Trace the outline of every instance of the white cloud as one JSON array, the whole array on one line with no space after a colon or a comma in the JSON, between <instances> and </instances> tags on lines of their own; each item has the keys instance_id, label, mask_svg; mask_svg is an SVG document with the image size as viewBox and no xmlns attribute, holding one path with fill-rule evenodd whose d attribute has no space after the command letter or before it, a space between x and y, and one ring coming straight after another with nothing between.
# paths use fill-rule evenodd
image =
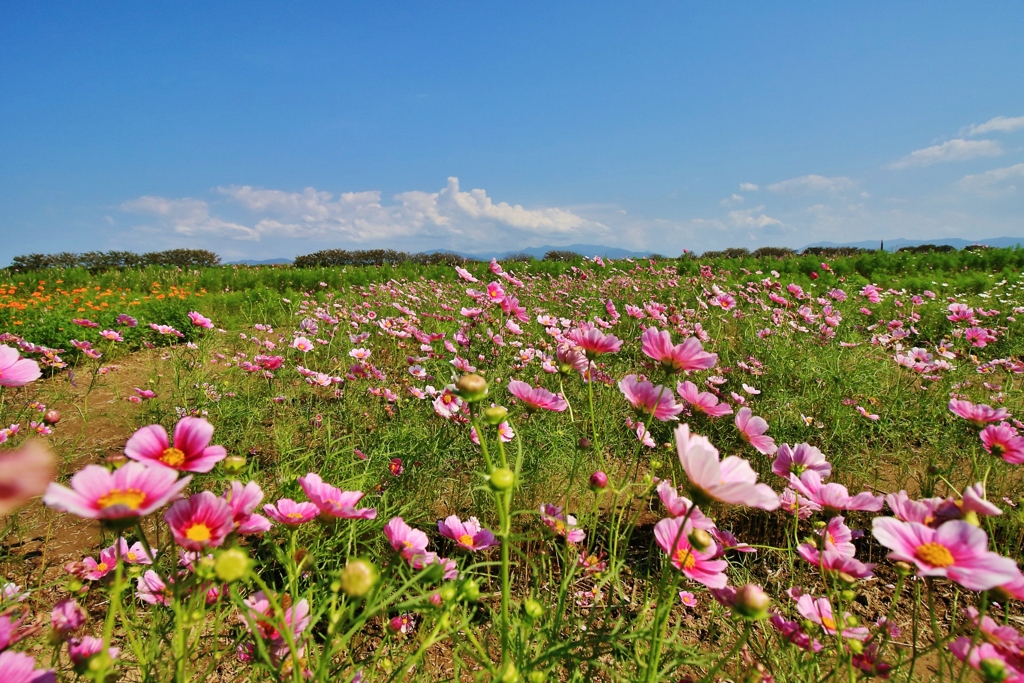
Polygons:
<instances>
[{"instance_id":1,"label":"white cloud","mask_svg":"<svg viewBox=\"0 0 1024 683\"><path fill-rule=\"evenodd\" d=\"M513 233L521 237L536 236L559 241L574 237L604 237L612 232L604 223L585 218L572 211L555 207L529 209L504 202L495 202L483 189L461 190L457 178L451 177L444 188L436 192L410 191L397 194L390 203L383 202L379 191L348 192L337 195L313 188L292 192L243 186L221 186L216 190L227 199L227 205L218 207L220 213L241 209L252 214L255 224L252 228L211 215L211 207L207 202L193 198L171 199L147 196L122 204L122 210L156 216L161 223L184 235L206 234L233 239L258 240L264 237L305 238L377 245L402 243L415 237L460 248L478 246L482 242L492 243Z\"/></svg>"},{"instance_id":2,"label":"white cloud","mask_svg":"<svg viewBox=\"0 0 1024 683\"><path fill-rule=\"evenodd\" d=\"M783 225L782 221L768 216L763 213L764 205L749 209L732 211L727 214L730 222L734 227L745 228L763 228L772 225Z\"/></svg>"},{"instance_id":3,"label":"white cloud","mask_svg":"<svg viewBox=\"0 0 1024 683\"><path fill-rule=\"evenodd\" d=\"M740 184L740 189L743 191L756 191L760 188L757 184L746 182Z\"/></svg>"},{"instance_id":4,"label":"white cloud","mask_svg":"<svg viewBox=\"0 0 1024 683\"><path fill-rule=\"evenodd\" d=\"M1024 179L1024 163L995 169L978 174L966 175L958 181L959 188L970 191L984 191L991 190L1005 182L1014 180L1018 178ZM1007 190L1017 189L1013 184L998 189Z\"/></svg>"},{"instance_id":5,"label":"white cloud","mask_svg":"<svg viewBox=\"0 0 1024 683\"><path fill-rule=\"evenodd\" d=\"M768 191L779 193L803 193L826 192L833 193L855 189L856 185L855 181L847 177L827 177L814 174L810 174L772 184L767 186Z\"/></svg>"},{"instance_id":6,"label":"white cloud","mask_svg":"<svg viewBox=\"0 0 1024 683\"><path fill-rule=\"evenodd\" d=\"M968 136L980 135L995 132L1002 132L1007 133L1019 130L1024 129L1024 116L1018 117L1009 117L997 116L982 124L973 124L963 131L962 134Z\"/></svg>"},{"instance_id":7,"label":"white cloud","mask_svg":"<svg viewBox=\"0 0 1024 683\"><path fill-rule=\"evenodd\" d=\"M944 143L915 151L904 157L888 165L889 169L901 169L928 166L936 163L966 160L981 157L991 157L998 156L1004 152L999 142L988 140L967 140L957 138Z\"/></svg>"},{"instance_id":8,"label":"white cloud","mask_svg":"<svg viewBox=\"0 0 1024 683\"><path fill-rule=\"evenodd\" d=\"M730 197L724 199L720 202L720 206L726 207L741 203L745 200L743 196L733 193Z\"/></svg>"},{"instance_id":9,"label":"white cloud","mask_svg":"<svg viewBox=\"0 0 1024 683\"><path fill-rule=\"evenodd\" d=\"M213 235L242 240L259 240L259 234L254 230L243 225L210 216L209 206L205 201L191 198L171 199L155 196L144 196L124 203L119 207L126 212L151 215L170 225L174 232L186 236Z\"/></svg>"}]
</instances>

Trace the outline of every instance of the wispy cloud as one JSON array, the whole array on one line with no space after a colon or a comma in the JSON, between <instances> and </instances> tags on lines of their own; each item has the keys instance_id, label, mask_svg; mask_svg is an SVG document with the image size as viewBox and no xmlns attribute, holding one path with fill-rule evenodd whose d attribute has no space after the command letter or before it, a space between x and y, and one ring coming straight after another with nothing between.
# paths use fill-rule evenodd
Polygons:
<instances>
[{"instance_id":1,"label":"wispy cloud","mask_svg":"<svg viewBox=\"0 0 1024 683\"><path fill-rule=\"evenodd\" d=\"M760 187L756 184L747 182L740 183L740 191L757 191Z\"/></svg>"},{"instance_id":2,"label":"wispy cloud","mask_svg":"<svg viewBox=\"0 0 1024 683\"><path fill-rule=\"evenodd\" d=\"M998 141L986 140L968 140L957 138L944 143L915 151L889 164L888 169L902 169L928 166L942 162L961 161L981 157L992 157L1001 155L1004 151Z\"/></svg>"},{"instance_id":3,"label":"wispy cloud","mask_svg":"<svg viewBox=\"0 0 1024 683\"><path fill-rule=\"evenodd\" d=\"M720 201L720 206L726 207L731 206L742 203L745 199L741 195L734 193L730 196Z\"/></svg>"},{"instance_id":4,"label":"wispy cloud","mask_svg":"<svg viewBox=\"0 0 1024 683\"><path fill-rule=\"evenodd\" d=\"M814 193L821 192L834 193L853 190L857 187L856 182L847 177L829 177L813 174L809 174L768 185L766 189L775 193Z\"/></svg>"},{"instance_id":5,"label":"wispy cloud","mask_svg":"<svg viewBox=\"0 0 1024 683\"><path fill-rule=\"evenodd\" d=\"M958 185L964 190L973 191L987 191L1008 182L1012 182L1017 179L1024 179L1024 162L1012 166L995 169L978 174L966 175L958 181ZM1009 190L1016 189L1014 185L1008 185L1001 190Z\"/></svg>"},{"instance_id":6,"label":"wispy cloud","mask_svg":"<svg viewBox=\"0 0 1024 683\"><path fill-rule=\"evenodd\" d=\"M1024 129L1024 116L1016 117L1011 117L997 116L982 124L973 124L962 131L960 135L967 136L974 136L997 132L1007 133Z\"/></svg>"},{"instance_id":7,"label":"wispy cloud","mask_svg":"<svg viewBox=\"0 0 1024 683\"><path fill-rule=\"evenodd\" d=\"M764 204L750 209L732 211L728 213L729 222L735 227L740 228L763 228L773 225L783 225L782 221L763 214Z\"/></svg>"},{"instance_id":8,"label":"wispy cloud","mask_svg":"<svg viewBox=\"0 0 1024 683\"><path fill-rule=\"evenodd\" d=\"M211 216L209 204L202 200L191 198L171 199L155 196L144 196L121 204L120 208L128 213L146 214L156 217L162 222L170 226L174 232L187 236L211 235L240 240L259 240L258 232L244 225Z\"/></svg>"}]
</instances>

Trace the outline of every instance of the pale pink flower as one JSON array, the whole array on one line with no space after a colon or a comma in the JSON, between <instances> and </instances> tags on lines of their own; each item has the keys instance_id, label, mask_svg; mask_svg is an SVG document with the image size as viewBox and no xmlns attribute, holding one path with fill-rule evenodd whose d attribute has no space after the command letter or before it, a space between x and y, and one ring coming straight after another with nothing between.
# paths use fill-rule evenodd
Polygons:
<instances>
[{"instance_id":1,"label":"pale pink flower","mask_svg":"<svg viewBox=\"0 0 1024 683\"><path fill-rule=\"evenodd\" d=\"M56 672L52 669L35 669L35 659L31 656L10 649L0 653L0 681L7 683L56 683Z\"/></svg>"},{"instance_id":2,"label":"pale pink flower","mask_svg":"<svg viewBox=\"0 0 1024 683\"><path fill-rule=\"evenodd\" d=\"M287 498L278 500L276 504L270 504L264 505L264 511L272 520L287 526L299 526L315 519L320 513L319 509L313 502L303 502L299 503Z\"/></svg>"},{"instance_id":3,"label":"pale pink flower","mask_svg":"<svg viewBox=\"0 0 1024 683\"><path fill-rule=\"evenodd\" d=\"M776 452L777 448L773 439L765 434L768 429L768 423L762 418L752 415L752 410L745 406L738 411L734 420L736 426L740 433L742 438L762 454L770 455Z\"/></svg>"},{"instance_id":4,"label":"pale pink flower","mask_svg":"<svg viewBox=\"0 0 1024 683\"><path fill-rule=\"evenodd\" d=\"M76 667L80 667L87 664L91 658L102 651L103 647L103 642L102 638L87 635L80 638L73 638L68 641L68 652L72 665ZM107 652L110 661L116 660L120 653L120 649L116 647L108 647Z\"/></svg>"},{"instance_id":5,"label":"pale pink flower","mask_svg":"<svg viewBox=\"0 0 1024 683\"><path fill-rule=\"evenodd\" d=\"M308 497L320 510L323 515L331 517L350 519L375 519L377 514L375 508L359 508L355 507L364 495L361 491L343 491L324 482L318 474L310 472L303 477L298 477L298 482Z\"/></svg>"},{"instance_id":6,"label":"pale pink flower","mask_svg":"<svg viewBox=\"0 0 1024 683\"><path fill-rule=\"evenodd\" d=\"M767 484L757 483L757 474L747 461L735 456L729 456L719 462L719 453L704 436L690 435L688 424L683 424L675 430L678 457L689 479L695 498L715 500L722 502L770 510L778 509L780 502L778 496Z\"/></svg>"},{"instance_id":7,"label":"pale pink flower","mask_svg":"<svg viewBox=\"0 0 1024 683\"><path fill-rule=\"evenodd\" d=\"M1024 679L1024 669L1019 656L1014 652L1017 648L1010 650L1006 648L1000 648L988 642L974 642L970 636L961 636L948 645L949 650L955 657L981 673L980 680L1000 681L1004 683L1021 683ZM996 677L989 677L994 673Z\"/></svg>"},{"instance_id":8,"label":"pale pink flower","mask_svg":"<svg viewBox=\"0 0 1024 683\"><path fill-rule=\"evenodd\" d=\"M873 535L879 543L890 549L889 559L915 564L921 577L945 577L971 590L988 590L1012 581L1019 571L1014 561L987 550L988 537L984 531L964 521L954 520L945 523L936 529L912 522L903 522L894 518L880 517L873 520Z\"/></svg>"},{"instance_id":9,"label":"pale pink flower","mask_svg":"<svg viewBox=\"0 0 1024 683\"><path fill-rule=\"evenodd\" d=\"M41 377L41 371L37 362L33 360L21 357L18 350L6 345L0 345L0 386L17 387L23 386Z\"/></svg>"},{"instance_id":10,"label":"pale pink flower","mask_svg":"<svg viewBox=\"0 0 1024 683\"><path fill-rule=\"evenodd\" d=\"M837 630L841 630L843 638L862 640L867 638L869 634L868 629L864 627L846 628L846 620L850 615L844 612L838 623L835 617L832 607L827 598L821 597L816 599L808 594L801 594L796 601L796 607L802 617L821 627L828 635L833 636L837 635Z\"/></svg>"},{"instance_id":11,"label":"pale pink flower","mask_svg":"<svg viewBox=\"0 0 1024 683\"><path fill-rule=\"evenodd\" d=\"M178 479L177 471L160 467L147 467L141 463L129 462L113 472L99 465L88 465L70 478L71 489L51 482L42 500L47 505L85 518L100 519L119 519L145 516L176 498L191 480L191 475Z\"/></svg>"},{"instance_id":12,"label":"pale pink flower","mask_svg":"<svg viewBox=\"0 0 1024 683\"><path fill-rule=\"evenodd\" d=\"M585 540L586 534L582 529L576 528L577 521L574 516L565 514L561 507L545 503L540 506L541 521L557 535L566 539L570 543L579 543Z\"/></svg>"},{"instance_id":13,"label":"pale pink flower","mask_svg":"<svg viewBox=\"0 0 1024 683\"><path fill-rule=\"evenodd\" d=\"M508 382L507 388L510 393L521 401L530 412L539 409L562 412L569 406L566 401L560 394L555 394L541 387L532 387L525 382L513 379Z\"/></svg>"},{"instance_id":14,"label":"pale pink flower","mask_svg":"<svg viewBox=\"0 0 1024 683\"><path fill-rule=\"evenodd\" d=\"M99 333L100 336L110 341L116 342L120 342L124 341L123 337L115 330L105 330Z\"/></svg>"},{"instance_id":15,"label":"pale pink flower","mask_svg":"<svg viewBox=\"0 0 1024 683\"><path fill-rule=\"evenodd\" d=\"M967 400L951 399L948 405L950 411L966 420L976 427L980 428L984 427L987 423L1003 421L1009 417L1008 411L1004 408L995 409L988 405L984 404L974 404Z\"/></svg>"},{"instance_id":16,"label":"pale pink flower","mask_svg":"<svg viewBox=\"0 0 1024 683\"><path fill-rule=\"evenodd\" d=\"M49 449L39 440L29 440L16 450L0 453L0 517L6 516L16 509L27 503L33 498L44 494L56 473L56 459Z\"/></svg>"},{"instance_id":17,"label":"pale pink flower","mask_svg":"<svg viewBox=\"0 0 1024 683\"><path fill-rule=\"evenodd\" d=\"M842 573L857 579L863 579L872 577L874 564L860 562L851 556L842 554L828 549L821 551L812 544L805 543L798 546L798 553L804 560L818 568L823 572L835 574Z\"/></svg>"},{"instance_id":18,"label":"pale pink flower","mask_svg":"<svg viewBox=\"0 0 1024 683\"><path fill-rule=\"evenodd\" d=\"M172 447L165 430L160 424L149 425L136 431L126 444L124 451L127 457L149 465L157 465L177 471L183 471L204 473L212 470L215 465L226 457L227 451L222 445L209 446L215 428L205 418L183 417L176 425L174 431L174 442Z\"/></svg>"},{"instance_id":19,"label":"pale pink flower","mask_svg":"<svg viewBox=\"0 0 1024 683\"><path fill-rule=\"evenodd\" d=\"M193 325L211 330L214 326L212 320L195 311L187 313Z\"/></svg>"},{"instance_id":20,"label":"pale pink flower","mask_svg":"<svg viewBox=\"0 0 1024 683\"><path fill-rule=\"evenodd\" d=\"M297 640L310 624L310 608L307 600L303 599L291 606L289 595L277 595L276 600L284 614L276 613L266 593L259 591L244 599L244 603L249 611L249 618L243 620L247 629L251 629L250 621L254 623L259 634L263 639L269 641L272 650L285 647L286 640L281 631L286 630L291 632L292 640Z\"/></svg>"},{"instance_id":21,"label":"pale pink flower","mask_svg":"<svg viewBox=\"0 0 1024 683\"><path fill-rule=\"evenodd\" d=\"M792 488L787 487L780 495L780 508L789 514L796 515L801 519L808 519L812 514L821 510L821 506L796 493Z\"/></svg>"},{"instance_id":22,"label":"pale pink flower","mask_svg":"<svg viewBox=\"0 0 1024 683\"><path fill-rule=\"evenodd\" d=\"M846 487L837 483L823 484L819 473L813 469L804 471L799 477L790 474L790 484L799 494L812 501L828 512L833 513L844 510L859 510L876 512L882 509L883 497L866 491L851 497Z\"/></svg>"},{"instance_id":23,"label":"pale pink flower","mask_svg":"<svg viewBox=\"0 0 1024 683\"><path fill-rule=\"evenodd\" d=\"M171 598L171 594L167 585L155 571L148 570L137 579L136 588L136 596L145 603L153 605L168 605Z\"/></svg>"},{"instance_id":24,"label":"pale pink flower","mask_svg":"<svg viewBox=\"0 0 1024 683\"><path fill-rule=\"evenodd\" d=\"M724 588L727 584L727 578L723 571L729 566L725 560L713 559L717 553L717 544L713 543L706 549L701 551L693 547L687 537L690 530L688 524L684 527L682 518L666 518L656 523L654 531L656 541L661 549L669 556L671 564L689 578L699 582L710 588Z\"/></svg>"},{"instance_id":25,"label":"pale pink flower","mask_svg":"<svg viewBox=\"0 0 1024 683\"><path fill-rule=\"evenodd\" d=\"M187 499L178 501L169 508L164 517L170 527L176 543L187 550L197 551L222 545L226 537L233 529L232 509L228 502L208 491L204 491L193 495Z\"/></svg>"},{"instance_id":26,"label":"pale pink flower","mask_svg":"<svg viewBox=\"0 0 1024 683\"><path fill-rule=\"evenodd\" d=\"M578 328L571 330L566 336L569 340L581 349L587 358L591 360L600 355L607 353L617 353L621 348L623 342L612 334L607 335L593 327L585 330Z\"/></svg>"},{"instance_id":27,"label":"pale pink flower","mask_svg":"<svg viewBox=\"0 0 1024 683\"><path fill-rule=\"evenodd\" d=\"M725 403L719 403L719 399L712 392L701 392L693 382L685 381L677 384L677 392L684 401L689 404L692 410L704 413L710 417L719 417L733 413L732 407Z\"/></svg>"},{"instance_id":28,"label":"pale pink flower","mask_svg":"<svg viewBox=\"0 0 1024 683\"><path fill-rule=\"evenodd\" d=\"M661 480L656 489L660 499L671 517L686 517L689 511L688 523L695 528L711 531L715 528L715 523L708 517L688 499L680 495L678 491L669 480Z\"/></svg>"},{"instance_id":29,"label":"pale pink flower","mask_svg":"<svg viewBox=\"0 0 1024 683\"><path fill-rule=\"evenodd\" d=\"M797 444L794 448L785 443L778 446L776 457L772 465L773 472L788 481L790 474L801 475L805 470L812 469L817 471L822 478L830 476L832 467L820 450L806 443Z\"/></svg>"},{"instance_id":30,"label":"pale pink flower","mask_svg":"<svg viewBox=\"0 0 1024 683\"><path fill-rule=\"evenodd\" d=\"M307 353L315 348L314 344L308 338L301 336L294 338L291 347L303 352L303 353Z\"/></svg>"},{"instance_id":31,"label":"pale pink flower","mask_svg":"<svg viewBox=\"0 0 1024 683\"><path fill-rule=\"evenodd\" d=\"M629 374L617 383L620 390L635 409L644 413L651 414L657 419L663 421L676 420L679 413L683 411L683 406L676 403L674 396L670 388L659 385L655 386L650 382L638 380L635 374Z\"/></svg>"},{"instance_id":32,"label":"pale pink flower","mask_svg":"<svg viewBox=\"0 0 1024 683\"><path fill-rule=\"evenodd\" d=\"M482 528L476 517L471 517L465 522L461 521L458 516L452 515L438 522L438 529L441 535L452 540L463 550L474 551L482 550L497 545L498 543L493 533L486 529Z\"/></svg>"},{"instance_id":33,"label":"pale pink flower","mask_svg":"<svg viewBox=\"0 0 1024 683\"><path fill-rule=\"evenodd\" d=\"M653 326L645 330L641 336L642 350L644 354L660 363L672 372L712 369L717 363L719 355L703 351L700 340L691 336L679 345L673 345L669 331L660 331Z\"/></svg>"},{"instance_id":34,"label":"pale pink flower","mask_svg":"<svg viewBox=\"0 0 1024 683\"><path fill-rule=\"evenodd\" d=\"M417 556L425 554L429 540L425 533L411 527L400 517L394 517L384 527L383 532L391 545L406 561L410 562Z\"/></svg>"},{"instance_id":35,"label":"pale pink flower","mask_svg":"<svg viewBox=\"0 0 1024 683\"><path fill-rule=\"evenodd\" d=\"M223 498L228 501L232 511L234 530L243 535L262 533L270 530L271 524L269 520L255 512L264 495L260 486L255 482L251 481L244 485L237 481L232 481L229 489L223 494Z\"/></svg>"}]
</instances>

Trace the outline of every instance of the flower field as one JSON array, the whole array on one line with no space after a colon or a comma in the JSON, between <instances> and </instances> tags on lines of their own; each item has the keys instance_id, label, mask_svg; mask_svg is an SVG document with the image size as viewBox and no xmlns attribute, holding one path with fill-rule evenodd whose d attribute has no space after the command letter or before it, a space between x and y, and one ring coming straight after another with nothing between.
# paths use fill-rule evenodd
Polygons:
<instances>
[{"instance_id":1,"label":"flower field","mask_svg":"<svg viewBox=\"0 0 1024 683\"><path fill-rule=\"evenodd\" d=\"M58 269L0 274L0 512L3 516L0 681L622 681L1024 680L1021 543L1024 538L1024 397L1024 254L990 249L982 253L865 255L828 259L675 259L331 268L149 268L101 273Z\"/></svg>"}]
</instances>

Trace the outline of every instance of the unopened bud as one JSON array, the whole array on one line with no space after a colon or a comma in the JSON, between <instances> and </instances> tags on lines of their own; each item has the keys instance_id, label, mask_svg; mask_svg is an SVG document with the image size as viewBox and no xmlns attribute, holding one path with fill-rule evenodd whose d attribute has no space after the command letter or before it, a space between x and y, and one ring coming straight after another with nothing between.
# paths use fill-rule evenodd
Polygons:
<instances>
[{"instance_id":1,"label":"unopened bud","mask_svg":"<svg viewBox=\"0 0 1024 683\"><path fill-rule=\"evenodd\" d=\"M544 683L547 678L546 672L539 670L534 670L528 675L528 679L530 683Z\"/></svg>"},{"instance_id":2,"label":"unopened bud","mask_svg":"<svg viewBox=\"0 0 1024 683\"><path fill-rule=\"evenodd\" d=\"M854 628L858 627L860 625L860 621L858 617L854 615L847 615L845 619L845 624L846 622L847 627Z\"/></svg>"},{"instance_id":3,"label":"unopened bud","mask_svg":"<svg viewBox=\"0 0 1024 683\"><path fill-rule=\"evenodd\" d=\"M849 602L853 601L856 597L856 593L853 591L848 589L842 591L840 593L843 600ZM849 575L845 575L849 578L852 579ZM843 576L841 572L840 577Z\"/></svg>"},{"instance_id":4,"label":"unopened bud","mask_svg":"<svg viewBox=\"0 0 1024 683\"><path fill-rule=\"evenodd\" d=\"M503 406L491 406L483 411L482 417L485 423L493 426L501 423L506 417L509 411Z\"/></svg>"},{"instance_id":5,"label":"unopened bud","mask_svg":"<svg viewBox=\"0 0 1024 683\"><path fill-rule=\"evenodd\" d=\"M650 462L650 468L655 471L660 470L663 465L662 461L653 458Z\"/></svg>"},{"instance_id":6,"label":"unopened bud","mask_svg":"<svg viewBox=\"0 0 1024 683\"><path fill-rule=\"evenodd\" d=\"M110 465L116 470L128 462L127 458L124 454L118 453L117 453L106 456L105 461L109 467Z\"/></svg>"},{"instance_id":7,"label":"unopened bud","mask_svg":"<svg viewBox=\"0 0 1024 683\"><path fill-rule=\"evenodd\" d=\"M228 473L236 473L241 472L244 468L247 462L245 456L233 455L225 458L222 462L222 468Z\"/></svg>"},{"instance_id":8,"label":"unopened bud","mask_svg":"<svg viewBox=\"0 0 1024 683\"><path fill-rule=\"evenodd\" d=\"M363 559L355 559L348 562L339 577L341 590L351 597L363 597L373 586L377 579L377 571L373 564Z\"/></svg>"},{"instance_id":9,"label":"unopened bud","mask_svg":"<svg viewBox=\"0 0 1024 683\"><path fill-rule=\"evenodd\" d=\"M43 421L50 425L54 425L58 423L61 419L61 415L59 411L55 410L48 410L43 417Z\"/></svg>"},{"instance_id":10,"label":"unopened bud","mask_svg":"<svg viewBox=\"0 0 1024 683\"><path fill-rule=\"evenodd\" d=\"M986 683L1001 683L1007 678L1006 665L1004 661L994 658L986 658L979 661L979 669Z\"/></svg>"},{"instance_id":11,"label":"unopened bud","mask_svg":"<svg viewBox=\"0 0 1024 683\"><path fill-rule=\"evenodd\" d=\"M900 573L906 575L910 574L914 571L910 564L902 561L898 561L894 563L895 569Z\"/></svg>"},{"instance_id":12,"label":"unopened bud","mask_svg":"<svg viewBox=\"0 0 1024 683\"><path fill-rule=\"evenodd\" d=\"M438 592L443 602L450 602L456 598L456 587L449 582L440 588Z\"/></svg>"},{"instance_id":13,"label":"unopened bud","mask_svg":"<svg viewBox=\"0 0 1024 683\"><path fill-rule=\"evenodd\" d=\"M694 549L702 552L711 546L714 542L714 540L710 533L703 529L694 528L687 537L689 542Z\"/></svg>"},{"instance_id":14,"label":"unopened bud","mask_svg":"<svg viewBox=\"0 0 1024 683\"><path fill-rule=\"evenodd\" d=\"M511 469L507 468L498 468L492 471L489 481L492 488L497 491L504 491L509 489L513 486L515 477Z\"/></svg>"},{"instance_id":15,"label":"unopened bud","mask_svg":"<svg viewBox=\"0 0 1024 683\"><path fill-rule=\"evenodd\" d=\"M581 437L578 441L578 448L581 450L588 450L592 448L592 443L589 439L585 437Z\"/></svg>"},{"instance_id":16,"label":"unopened bud","mask_svg":"<svg viewBox=\"0 0 1024 683\"><path fill-rule=\"evenodd\" d=\"M210 556L204 556L197 561L194 565L196 575L201 578L208 580L213 579L216 574L216 560Z\"/></svg>"},{"instance_id":17,"label":"unopened bud","mask_svg":"<svg viewBox=\"0 0 1024 683\"><path fill-rule=\"evenodd\" d=\"M848 586L853 586L856 582L856 578L849 574L845 572L840 571L836 575L840 582ZM844 594L844 599L848 600L852 600L854 598L846 598Z\"/></svg>"},{"instance_id":18,"label":"unopened bud","mask_svg":"<svg viewBox=\"0 0 1024 683\"><path fill-rule=\"evenodd\" d=\"M227 583L231 583L242 579L246 574L250 566L250 558L242 548L235 547L223 551L217 556L214 567L217 578L222 582Z\"/></svg>"},{"instance_id":19,"label":"unopened bud","mask_svg":"<svg viewBox=\"0 0 1024 683\"><path fill-rule=\"evenodd\" d=\"M544 616L545 610L542 604L536 600L529 598L524 603L524 611L529 618L535 620L539 619Z\"/></svg>"},{"instance_id":20,"label":"unopened bud","mask_svg":"<svg viewBox=\"0 0 1024 683\"><path fill-rule=\"evenodd\" d=\"M481 400L486 396L488 389L487 381L480 375L474 373L472 374L465 374L460 377L455 384L458 395L468 402L476 402Z\"/></svg>"},{"instance_id":21,"label":"unopened bud","mask_svg":"<svg viewBox=\"0 0 1024 683\"><path fill-rule=\"evenodd\" d=\"M863 645L860 641L851 638L846 641L849 648L852 653L857 654L861 654L863 651Z\"/></svg>"},{"instance_id":22,"label":"unopened bud","mask_svg":"<svg viewBox=\"0 0 1024 683\"><path fill-rule=\"evenodd\" d=\"M608 476L601 470L595 472L590 476L589 483L591 490L598 491L607 488L608 484Z\"/></svg>"},{"instance_id":23,"label":"unopened bud","mask_svg":"<svg viewBox=\"0 0 1024 683\"><path fill-rule=\"evenodd\" d=\"M753 584L748 584L736 590L735 609L738 614L746 619L759 620L767 617L771 601L760 586Z\"/></svg>"},{"instance_id":24,"label":"unopened bud","mask_svg":"<svg viewBox=\"0 0 1024 683\"><path fill-rule=\"evenodd\" d=\"M480 590L479 585L475 579L469 579L462 583L461 592L464 598L469 601L474 602L478 600L480 595Z\"/></svg>"}]
</instances>

